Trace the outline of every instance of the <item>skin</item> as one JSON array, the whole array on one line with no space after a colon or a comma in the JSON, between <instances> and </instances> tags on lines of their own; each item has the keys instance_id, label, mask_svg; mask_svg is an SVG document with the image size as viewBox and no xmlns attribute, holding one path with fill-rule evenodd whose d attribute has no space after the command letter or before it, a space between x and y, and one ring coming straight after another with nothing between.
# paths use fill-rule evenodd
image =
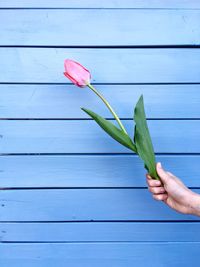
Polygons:
<instances>
[{"instance_id":1,"label":"skin","mask_svg":"<svg viewBox=\"0 0 200 267\"><path fill-rule=\"evenodd\" d=\"M190 214L198 216L200 216L200 195L187 188L181 180L171 173L163 169L161 163L157 163L156 166L157 172L160 178L160 182L159 180L152 179L152 177L148 174L146 175L148 187L149 190L152 194L152 196L155 200L162 201L171 208L177 211L178 212L185 214Z\"/></svg>"}]
</instances>

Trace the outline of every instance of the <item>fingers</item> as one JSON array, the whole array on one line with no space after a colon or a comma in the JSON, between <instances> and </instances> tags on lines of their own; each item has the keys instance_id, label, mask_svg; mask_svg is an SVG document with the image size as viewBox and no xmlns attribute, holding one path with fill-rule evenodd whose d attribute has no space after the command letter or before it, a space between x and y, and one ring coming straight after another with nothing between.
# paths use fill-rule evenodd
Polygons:
<instances>
[{"instance_id":1,"label":"fingers","mask_svg":"<svg viewBox=\"0 0 200 267\"><path fill-rule=\"evenodd\" d=\"M154 194L161 194L166 193L166 189L165 191L164 187L148 187L149 191Z\"/></svg>"},{"instance_id":2,"label":"fingers","mask_svg":"<svg viewBox=\"0 0 200 267\"><path fill-rule=\"evenodd\" d=\"M167 171L166 173L173 177L175 176L171 173L172 172Z\"/></svg>"},{"instance_id":3,"label":"fingers","mask_svg":"<svg viewBox=\"0 0 200 267\"><path fill-rule=\"evenodd\" d=\"M158 201L165 201L167 199L168 195L166 194L155 194L157 195L153 194L153 198Z\"/></svg>"},{"instance_id":4,"label":"fingers","mask_svg":"<svg viewBox=\"0 0 200 267\"><path fill-rule=\"evenodd\" d=\"M158 187L162 185L161 181L150 178L152 177L147 174L146 176L147 178L147 182L148 186L154 187Z\"/></svg>"},{"instance_id":5,"label":"fingers","mask_svg":"<svg viewBox=\"0 0 200 267\"><path fill-rule=\"evenodd\" d=\"M147 174L146 176L147 178L148 190L152 193L152 197L156 200L160 201L164 201L166 200L168 196L166 191L161 182L162 181L156 180L151 178L151 176Z\"/></svg>"},{"instance_id":6,"label":"fingers","mask_svg":"<svg viewBox=\"0 0 200 267\"><path fill-rule=\"evenodd\" d=\"M159 161L156 165L156 169L159 176L164 183L167 183L170 178L171 178L171 174L170 174L163 169L161 164Z\"/></svg>"}]
</instances>

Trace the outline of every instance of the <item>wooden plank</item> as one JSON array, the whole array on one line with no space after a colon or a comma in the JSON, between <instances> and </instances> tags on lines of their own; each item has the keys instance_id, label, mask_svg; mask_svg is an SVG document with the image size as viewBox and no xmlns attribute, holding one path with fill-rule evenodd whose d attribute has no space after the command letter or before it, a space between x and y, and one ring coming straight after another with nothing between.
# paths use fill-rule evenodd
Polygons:
<instances>
[{"instance_id":1,"label":"wooden plank","mask_svg":"<svg viewBox=\"0 0 200 267\"><path fill-rule=\"evenodd\" d=\"M0 244L0 257L1 267L36 267L57 266L64 267L68 266L73 267L86 267L90 266L101 267L103 266L108 267L123 267L132 266L143 267L148 262L148 267L156 267L165 266L176 267L178 266L187 267L194 263L198 259L200 242L185 242L170 243L155 242L157 243L150 242L146 243L140 242L142 243L85 243L63 244Z\"/></svg>"},{"instance_id":2,"label":"wooden plank","mask_svg":"<svg viewBox=\"0 0 200 267\"><path fill-rule=\"evenodd\" d=\"M172 210L162 202L154 201L148 189L65 189L25 190L21 190L4 190L0 191L0 221L5 222L35 221L39 222L44 221L108 221L145 220L143 221L156 220L160 221L169 220L188 220L188 221L200 219L191 215L183 215ZM200 189L195 189L196 193L200 193Z\"/></svg>"},{"instance_id":3,"label":"wooden plank","mask_svg":"<svg viewBox=\"0 0 200 267\"><path fill-rule=\"evenodd\" d=\"M36 0L32 1L28 0L1 0L0 5L1 8L102 8L100 9L107 8L115 8L113 9L120 8L161 8L200 8L200 4L198 0L175 0L177 1L169 0L165 1L153 0L124 0L123 1L119 0L114 0L110 1L104 0L86 0L82 1L78 0L58 0L56 1L52 0L44 1Z\"/></svg>"},{"instance_id":4,"label":"wooden plank","mask_svg":"<svg viewBox=\"0 0 200 267\"><path fill-rule=\"evenodd\" d=\"M2 64L0 66L0 82L13 83L17 82L48 83L69 83L63 73L63 62L65 58L71 58L80 62L91 71L93 77L92 81L96 83L169 83L200 82L200 49L71 49L39 48L0 48L0 56Z\"/></svg>"},{"instance_id":5,"label":"wooden plank","mask_svg":"<svg viewBox=\"0 0 200 267\"><path fill-rule=\"evenodd\" d=\"M200 235L199 231L200 223L196 222L178 223L170 223L166 222L158 223L139 223L135 222L125 223L97 223L77 223L0 223L0 238L1 242L132 242L130 241L139 242L200 242Z\"/></svg>"},{"instance_id":6,"label":"wooden plank","mask_svg":"<svg viewBox=\"0 0 200 267\"><path fill-rule=\"evenodd\" d=\"M1 153L125 153L131 153L131 151L118 143L109 136L92 120L66 120L62 121L58 120L13 120L2 120L0 123L0 149ZM160 120L156 121L149 121L149 126L156 153L200 153L200 144L199 140L200 132L200 120L191 120L187 121L181 120L175 121L177 120ZM124 125L131 136L133 135L133 130L134 126L132 120L123 120Z\"/></svg>"},{"instance_id":7,"label":"wooden plank","mask_svg":"<svg viewBox=\"0 0 200 267\"><path fill-rule=\"evenodd\" d=\"M100 101L89 89L81 90L71 85L18 85L0 84L0 93L1 97L0 104L0 118L75 118L87 118L87 115L79 108L84 106L94 110L98 109L98 113L107 118L112 118L112 116L105 106ZM133 108L139 97L142 93L144 97L146 113L148 118L200 118L200 110L199 106L200 100L200 85L190 85L185 84L181 85L97 85L98 90L102 93L113 106L117 112L120 118L133 118Z\"/></svg>"},{"instance_id":8,"label":"wooden plank","mask_svg":"<svg viewBox=\"0 0 200 267\"><path fill-rule=\"evenodd\" d=\"M146 187L145 173L146 173L141 160L135 155L91 155L75 156L0 156L0 187L7 188L44 188L67 187L76 188L81 187L85 188L90 187ZM199 172L200 156L180 156L157 156L157 160L162 162L163 166L168 170L172 172L176 175L181 178L186 185L192 187L200 187ZM79 165L79 169L75 167Z\"/></svg>"},{"instance_id":9,"label":"wooden plank","mask_svg":"<svg viewBox=\"0 0 200 267\"><path fill-rule=\"evenodd\" d=\"M5 9L0 11L0 18L1 32L0 45L30 45L81 46L106 46L123 45L127 46L140 45L177 45L190 44L192 45L199 44L200 28L200 10L161 10L125 9L112 10L108 9L87 9L83 10L77 9L61 9L57 10L39 9L25 9L16 11L15 9ZM65 26L70 24L70 28Z\"/></svg>"}]
</instances>

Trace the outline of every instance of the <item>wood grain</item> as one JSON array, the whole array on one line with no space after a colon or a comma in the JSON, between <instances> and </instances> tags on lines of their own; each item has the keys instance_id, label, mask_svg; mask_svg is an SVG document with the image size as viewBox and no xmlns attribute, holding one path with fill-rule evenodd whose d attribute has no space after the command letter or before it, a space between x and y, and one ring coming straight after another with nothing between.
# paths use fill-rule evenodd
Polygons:
<instances>
[{"instance_id":1,"label":"wood grain","mask_svg":"<svg viewBox=\"0 0 200 267\"><path fill-rule=\"evenodd\" d=\"M136 243L132 243L88 243L62 244L0 244L0 258L2 267L23 267L27 266L32 267L56 266L65 267L66 265L70 265L70 267L82 267L95 266L99 267L103 266L108 267L112 266L119 267L125 267L135 265L138 267L143 267L146 261L150 267L156 267L165 266L176 267L180 264L184 267L188 267L194 259L198 259L200 242L176 242L178 243L146 242Z\"/></svg>"},{"instance_id":2,"label":"wood grain","mask_svg":"<svg viewBox=\"0 0 200 267\"><path fill-rule=\"evenodd\" d=\"M0 150L2 154L7 153L91 153L132 153L132 151L122 146L105 133L93 120L66 120L62 121L58 120L7 120L0 120ZM166 120L154 120L148 122L149 127L156 153L200 153L200 148L199 138L200 134L200 120ZM133 129L134 125L132 120L123 120L123 123L130 135L133 136Z\"/></svg>"},{"instance_id":3,"label":"wood grain","mask_svg":"<svg viewBox=\"0 0 200 267\"><path fill-rule=\"evenodd\" d=\"M150 192L146 189L58 189L48 189L42 190L35 189L33 190L4 190L0 191L0 220L7 222L34 221L38 222L65 221L128 221L132 220L149 221L153 220L160 221L170 220L171 221L183 220L194 221L199 219L191 215L184 215L176 212L170 209L164 203L153 200ZM200 193L200 189L196 189L195 192Z\"/></svg>"},{"instance_id":4,"label":"wood grain","mask_svg":"<svg viewBox=\"0 0 200 267\"><path fill-rule=\"evenodd\" d=\"M153 45L198 45L200 33L200 10L183 10L177 9L173 10L131 9L67 9L58 9L54 10L42 9L23 9L21 10L9 9L0 10L0 18L1 32L0 45L17 45L56 46L114 46ZM70 25L70 30L66 30L67 25ZM82 29L80 31L80 24Z\"/></svg>"},{"instance_id":5,"label":"wood grain","mask_svg":"<svg viewBox=\"0 0 200 267\"><path fill-rule=\"evenodd\" d=\"M164 1L154 0L133 0L135 1L127 0L114 0L110 1L104 0L86 0L82 1L78 0L58 0L56 1L52 0L44 1L36 0L32 1L26 0L11 0L7 1L5 0L1 0L0 5L1 8L102 8L110 8L114 9L123 8L144 8L148 9L155 8L167 8L165 9L178 8L182 9L187 8L200 8L199 0L175 0L177 1L171 0Z\"/></svg>"},{"instance_id":6,"label":"wood grain","mask_svg":"<svg viewBox=\"0 0 200 267\"><path fill-rule=\"evenodd\" d=\"M188 48L176 49L93 49L35 48L0 48L0 56L2 64L0 64L0 83L70 83L63 74L64 68L63 63L65 58L71 58L79 62L91 71L92 75L92 82L97 83L173 83L200 83L200 49L186 49Z\"/></svg>"},{"instance_id":7,"label":"wood grain","mask_svg":"<svg viewBox=\"0 0 200 267\"><path fill-rule=\"evenodd\" d=\"M27 118L31 119L38 118L76 119L89 117L79 108L83 106L93 110L98 110L98 113L107 118L113 118L105 106L88 88L81 90L73 85L55 85L51 84L47 85L20 85L0 84L0 118ZM147 118L154 119L158 118L167 119L183 119L185 118L200 119L200 110L199 106L200 100L200 84L192 85L184 84L182 85L97 85L96 87L107 99L116 111L120 118L133 118L133 108L142 93L144 97L145 107Z\"/></svg>"},{"instance_id":8,"label":"wood grain","mask_svg":"<svg viewBox=\"0 0 200 267\"><path fill-rule=\"evenodd\" d=\"M80 223L82 222L64 223L0 223L0 237L2 242L52 242L50 243L59 242L130 242L134 240L134 242L200 242L200 234L199 232L200 222L183 222L179 223L175 222L147 222L143 223L137 222L88 222Z\"/></svg>"},{"instance_id":9,"label":"wood grain","mask_svg":"<svg viewBox=\"0 0 200 267\"><path fill-rule=\"evenodd\" d=\"M107 188L118 187L146 187L145 173L146 173L141 160L135 155L83 155L55 156L1 156L0 159L1 164L0 169L0 187L7 188L88 188L103 187ZM171 155L167 156L161 155L157 157L157 161L161 161L165 169L168 170L181 178L186 185L192 187L200 187L199 172L200 156L185 155Z\"/></svg>"}]
</instances>

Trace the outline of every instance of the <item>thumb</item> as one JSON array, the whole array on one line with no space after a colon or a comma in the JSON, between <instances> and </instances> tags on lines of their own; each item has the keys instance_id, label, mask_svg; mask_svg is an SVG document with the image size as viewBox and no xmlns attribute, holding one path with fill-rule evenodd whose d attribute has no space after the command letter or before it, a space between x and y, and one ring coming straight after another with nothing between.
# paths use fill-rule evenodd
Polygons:
<instances>
[{"instance_id":1,"label":"thumb","mask_svg":"<svg viewBox=\"0 0 200 267\"><path fill-rule=\"evenodd\" d=\"M163 169L161 164L159 161L156 165L156 169L159 176L164 184L168 182L169 180L169 176L167 172Z\"/></svg>"}]
</instances>

